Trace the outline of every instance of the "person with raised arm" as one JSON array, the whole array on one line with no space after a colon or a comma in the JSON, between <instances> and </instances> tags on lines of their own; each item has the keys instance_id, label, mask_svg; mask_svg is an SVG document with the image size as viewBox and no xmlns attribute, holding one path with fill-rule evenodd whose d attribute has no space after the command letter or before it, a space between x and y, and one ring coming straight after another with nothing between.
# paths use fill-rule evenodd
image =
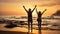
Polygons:
<instances>
[{"instance_id":1,"label":"person with raised arm","mask_svg":"<svg viewBox=\"0 0 60 34\"><path fill-rule=\"evenodd\" d=\"M33 10L30 9L32 8L30 8L27 10L24 5L23 7L27 13L28 17L28 32L30 32L30 26L31 28L31 33L32 31L32 25L33 21L32 18L32 14L36 7L36 4ZM31 23L31 27L30 25Z\"/></svg>"},{"instance_id":2,"label":"person with raised arm","mask_svg":"<svg viewBox=\"0 0 60 34\"><path fill-rule=\"evenodd\" d=\"M36 7L36 12L38 16L37 16L38 28L40 34L41 34L41 26L42 18L41 18L44 13L47 9L45 9L41 14L41 11L38 12Z\"/></svg>"}]
</instances>

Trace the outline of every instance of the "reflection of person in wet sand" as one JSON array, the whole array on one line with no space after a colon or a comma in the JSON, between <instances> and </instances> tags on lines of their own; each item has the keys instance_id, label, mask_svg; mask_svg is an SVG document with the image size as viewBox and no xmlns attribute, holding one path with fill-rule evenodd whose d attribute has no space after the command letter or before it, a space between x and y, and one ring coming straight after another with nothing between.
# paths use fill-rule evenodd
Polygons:
<instances>
[{"instance_id":1,"label":"reflection of person in wet sand","mask_svg":"<svg viewBox=\"0 0 60 34\"><path fill-rule=\"evenodd\" d=\"M24 7L26 6L23 6L23 7L27 13L28 15L28 33L30 30L30 26L31 28L31 33L32 31L32 21L33 23L32 17L32 13L35 9L36 7L36 5L32 11L30 7L28 10ZM31 27L30 25L31 23Z\"/></svg>"},{"instance_id":2,"label":"reflection of person in wet sand","mask_svg":"<svg viewBox=\"0 0 60 34\"><path fill-rule=\"evenodd\" d=\"M40 34L41 34L41 25L42 19L41 18L43 14L46 10L46 8L43 12L42 14L41 11L37 12L37 7L36 10L38 17L37 19L38 23L38 29Z\"/></svg>"}]
</instances>

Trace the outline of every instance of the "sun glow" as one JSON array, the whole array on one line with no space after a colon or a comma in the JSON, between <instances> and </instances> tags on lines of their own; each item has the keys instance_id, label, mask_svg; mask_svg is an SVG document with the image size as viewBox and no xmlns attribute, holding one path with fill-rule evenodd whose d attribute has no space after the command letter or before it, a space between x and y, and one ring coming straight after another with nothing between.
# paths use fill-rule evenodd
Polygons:
<instances>
[{"instance_id":1,"label":"sun glow","mask_svg":"<svg viewBox=\"0 0 60 34\"><path fill-rule=\"evenodd\" d=\"M23 8L23 5L26 7L27 11L30 8L33 10L34 6L37 5L37 9L38 9L38 11L40 11L43 12L44 10L47 9L47 11L43 15L45 15L45 16L51 16L53 13L55 13L57 10L60 10L60 5L58 5L56 1L53 1L51 0L51 1L48 1L46 0L45 1L43 0L43 1L42 0L38 0L36 1L36 0L18 0L18 1L17 0L13 0L13 1L11 0L2 1L2 0L0 0L0 15L26 15L27 14ZM36 15L36 10L34 10L33 15L35 16ZM57 5L54 4L53 2L56 2ZM50 2L51 2L51 5ZM11 1L12 1L12 2Z\"/></svg>"}]
</instances>

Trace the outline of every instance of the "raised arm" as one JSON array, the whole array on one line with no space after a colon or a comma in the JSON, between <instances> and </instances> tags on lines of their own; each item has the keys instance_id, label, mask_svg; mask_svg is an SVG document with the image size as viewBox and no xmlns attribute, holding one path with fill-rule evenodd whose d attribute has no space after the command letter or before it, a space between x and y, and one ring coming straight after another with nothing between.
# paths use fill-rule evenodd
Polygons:
<instances>
[{"instance_id":1,"label":"raised arm","mask_svg":"<svg viewBox=\"0 0 60 34\"><path fill-rule=\"evenodd\" d=\"M36 12L38 15L37 9L36 7Z\"/></svg>"},{"instance_id":2,"label":"raised arm","mask_svg":"<svg viewBox=\"0 0 60 34\"><path fill-rule=\"evenodd\" d=\"M36 4L34 8L32 11L33 12L35 10L36 6Z\"/></svg>"},{"instance_id":3,"label":"raised arm","mask_svg":"<svg viewBox=\"0 0 60 34\"><path fill-rule=\"evenodd\" d=\"M47 9L46 9L41 13L43 14Z\"/></svg>"},{"instance_id":4,"label":"raised arm","mask_svg":"<svg viewBox=\"0 0 60 34\"><path fill-rule=\"evenodd\" d=\"M27 12L27 8L26 10L25 6L22 7L25 9L26 13Z\"/></svg>"}]
</instances>

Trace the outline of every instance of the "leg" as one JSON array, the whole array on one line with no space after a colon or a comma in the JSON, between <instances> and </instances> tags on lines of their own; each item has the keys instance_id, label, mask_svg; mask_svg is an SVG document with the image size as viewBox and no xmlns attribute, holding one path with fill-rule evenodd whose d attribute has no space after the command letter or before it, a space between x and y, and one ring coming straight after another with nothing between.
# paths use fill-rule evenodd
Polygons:
<instances>
[{"instance_id":1,"label":"leg","mask_svg":"<svg viewBox=\"0 0 60 34\"><path fill-rule=\"evenodd\" d=\"M30 22L28 22L28 34L30 31Z\"/></svg>"},{"instance_id":2,"label":"leg","mask_svg":"<svg viewBox=\"0 0 60 34\"><path fill-rule=\"evenodd\" d=\"M38 24L39 34L41 34L41 23L39 21Z\"/></svg>"},{"instance_id":3,"label":"leg","mask_svg":"<svg viewBox=\"0 0 60 34\"><path fill-rule=\"evenodd\" d=\"M39 30L41 30L41 22L39 22Z\"/></svg>"},{"instance_id":4,"label":"leg","mask_svg":"<svg viewBox=\"0 0 60 34\"><path fill-rule=\"evenodd\" d=\"M32 25L33 25L31 20L31 33L33 28Z\"/></svg>"}]
</instances>

